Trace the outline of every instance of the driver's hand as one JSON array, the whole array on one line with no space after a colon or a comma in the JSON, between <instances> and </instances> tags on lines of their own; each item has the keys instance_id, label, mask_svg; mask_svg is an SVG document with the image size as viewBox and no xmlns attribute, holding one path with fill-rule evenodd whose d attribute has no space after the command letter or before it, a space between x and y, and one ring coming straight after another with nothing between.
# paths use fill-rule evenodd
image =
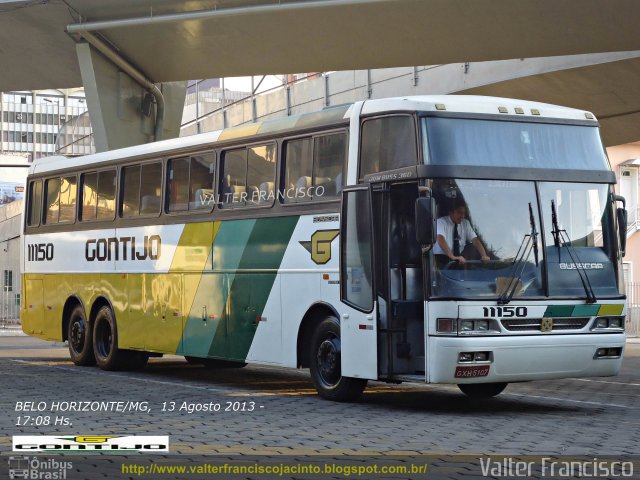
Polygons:
<instances>
[{"instance_id":1,"label":"driver's hand","mask_svg":"<svg viewBox=\"0 0 640 480\"><path fill-rule=\"evenodd\" d=\"M486 255L484 255L481 257L481 261L484 263L488 262L490 259L490 257Z\"/></svg>"},{"instance_id":2,"label":"driver's hand","mask_svg":"<svg viewBox=\"0 0 640 480\"><path fill-rule=\"evenodd\" d=\"M467 261L466 260L463 256L457 256L459 257L454 257L454 261L455 259L458 263L463 264Z\"/></svg>"}]
</instances>

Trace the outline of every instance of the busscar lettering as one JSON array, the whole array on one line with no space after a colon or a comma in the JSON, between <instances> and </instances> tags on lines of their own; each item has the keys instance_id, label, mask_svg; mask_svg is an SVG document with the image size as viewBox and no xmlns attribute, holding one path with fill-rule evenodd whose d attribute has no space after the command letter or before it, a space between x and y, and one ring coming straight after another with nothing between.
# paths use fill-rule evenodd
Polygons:
<instances>
[{"instance_id":1,"label":"busscar lettering","mask_svg":"<svg viewBox=\"0 0 640 480\"><path fill-rule=\"evenodd\" d=\"M161 247L162 243L160 235L153 235L149 236L144 236L141 243L136 241L136 237L113 237L87 240L85 244L85 259L88 261L129 261L158 260L161 255Z\"/></svg>"}]
</instances>

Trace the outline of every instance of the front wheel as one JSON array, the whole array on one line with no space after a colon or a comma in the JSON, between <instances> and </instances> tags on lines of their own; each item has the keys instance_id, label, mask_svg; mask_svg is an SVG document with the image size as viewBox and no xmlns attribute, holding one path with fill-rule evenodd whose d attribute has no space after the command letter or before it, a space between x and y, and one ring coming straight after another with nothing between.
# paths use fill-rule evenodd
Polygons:
<instances>
[{"instance_id":1,"label":"front wheel","mask_svg":"<svg viewBox=\"0 0 640 480\"><path fill-rule=\"evenodd\" d=\"M477 399L494 397L501 393L506 387L509 384L505 383L488 383L484 384L458 384L459 389L466 395L472 398L477 398Z\"/></svg>"},{"instance_id":2,"label":"front wheel","mask_svg":"<svg viewBox=\"0 0 640 480\"><path fill-rule=\"evenodd\" d=\"M338 320L334 317L327 317L317 327L311 340L310 371L312 381L319 395L326 399L337 401L349 401L358 398L366 386L367 380L341 376L341 355L340 326Z\"/></svg>"},{"instance_id":3,"label":"front wheel","mask_svg":"<svg viewBox=\"0 0 640 480\"><path fill-rule=\"evenodd\" d=\"M90 323L87 321L84 309L81 305L77 305L70 314L67 332L67 338L69 351L72 362L76 365L82 366L95 365L96 361L94 355L92 341L92 332Z\"/></svg>"}]
</instances>

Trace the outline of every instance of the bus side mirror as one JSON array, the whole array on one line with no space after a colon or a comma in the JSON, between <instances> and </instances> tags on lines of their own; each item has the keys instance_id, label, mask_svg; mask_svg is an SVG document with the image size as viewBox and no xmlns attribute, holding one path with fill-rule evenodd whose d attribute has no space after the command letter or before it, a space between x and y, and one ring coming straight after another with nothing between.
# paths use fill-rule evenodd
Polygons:
<instances>
[{"instance_id":1,"label":"bus side mirror","mask_svg":"<svg viewBox=\"0 0 640 480\"><path fill-rule=\"evenodd\" d=\"M436 230L435 229L434 214L436 211L435 199L428 197L420 197L416 199L415 210L416 240L421 246L432 245L435 243Z\"/></svg>"},{"instance_id":2,"label":"bus side mirror","mask_svg":"<svg viewBox=\"0 0 640 480\"><path fill-rule=\"evenodd\" d=\"M621 256L624 256L626 252L627 228L627 212L625 208L626 204L625 198L621 196L614 196L614 200L618 202L622 202L623 206L622 208L617 208L616 213L617 215L618 229L620 244Z\"/></svg>"}]
</instances>

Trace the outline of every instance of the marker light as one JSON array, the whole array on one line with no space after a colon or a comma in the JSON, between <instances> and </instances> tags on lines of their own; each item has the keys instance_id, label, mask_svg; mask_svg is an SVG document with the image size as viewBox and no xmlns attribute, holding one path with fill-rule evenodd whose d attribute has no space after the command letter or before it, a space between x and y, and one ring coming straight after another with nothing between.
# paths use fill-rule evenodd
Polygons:
<instances>
[{"instance_id":1,"label":"marker light","mask_svg":"<svg viewBox=\"0 0 640 480\"><path fill-rule=\"evenodd\" d=\"M437 318L437 333L456 333L455 325L456 323L455 319L449 318Z\"/></svg>"}]
</instances>

